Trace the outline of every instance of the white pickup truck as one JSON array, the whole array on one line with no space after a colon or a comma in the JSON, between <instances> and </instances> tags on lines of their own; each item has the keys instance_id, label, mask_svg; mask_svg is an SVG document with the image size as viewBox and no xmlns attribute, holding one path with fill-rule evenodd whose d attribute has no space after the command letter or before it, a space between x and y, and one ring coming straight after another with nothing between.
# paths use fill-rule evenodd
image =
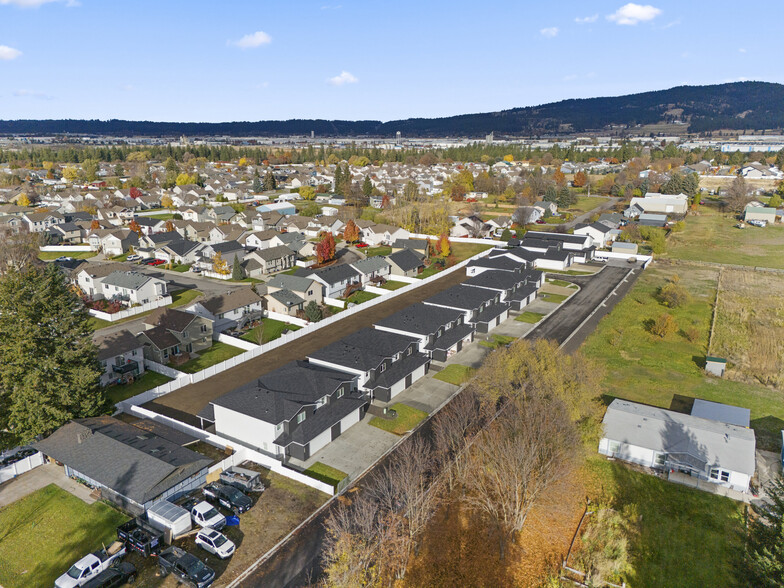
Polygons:
<instances>
[{"instance_id":1,"label":"white pickup truck","mask_svg":"<svg viewBox=\"0 0 784 588\"><path fill-rule=\"evenodd\" d=\"M190 512L193 522L200 527L208 527L219 530L226 525L226 519L218 510L206 501L201 501L191 508Z\"/></svg>"},{"instance_id":2,"label":"white pickup truck","mask_svg":"<svg viewBox=\"0 0 784 588\"><path fill-rule=\"evenodd\" d=\"M72 565L67 572L60 576L55 582L55 588L73 588L81 586L111 566L125 555L126 549L123 543L116 541L107 549L102 549L85 556Z\"/></svg>"}]
</instances>

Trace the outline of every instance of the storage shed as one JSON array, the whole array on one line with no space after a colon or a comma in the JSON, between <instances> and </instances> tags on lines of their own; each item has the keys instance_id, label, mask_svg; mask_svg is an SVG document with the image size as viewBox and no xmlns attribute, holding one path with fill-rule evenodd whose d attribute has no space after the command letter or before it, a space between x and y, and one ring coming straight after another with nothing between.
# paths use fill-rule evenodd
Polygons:
<instances>
[{"instance_id":1,"label":"storage shed","mask_svg":"<svg viewBox=\"0 0 784 588\"><path fill-rule=\"evenodd\" d=\"M723 358L708 356L707 355L706 360L705 370L711 374L722 378L726 369L726 364L727 360Z\"/></svg>"},{"instance_id":2,"label":"storage shed","mask_svg":"<svg viewBox=\"0 0 784 588\"><path fill-rule=\"evenodd\" d=\"M167 542L191 530L192 526L191 517L187 510L168 501L161 501L151 506L147 511L147 517L151 526L165 532L167 537Z\"/></svg>"}]
</instances>

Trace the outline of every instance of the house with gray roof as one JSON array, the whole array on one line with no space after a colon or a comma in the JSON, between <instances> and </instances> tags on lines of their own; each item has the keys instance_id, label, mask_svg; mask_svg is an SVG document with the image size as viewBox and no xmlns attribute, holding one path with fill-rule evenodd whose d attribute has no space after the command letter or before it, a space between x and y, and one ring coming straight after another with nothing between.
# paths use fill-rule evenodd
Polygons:
<instances>
[{"instance_id":1,"label":"house with gray roof","mask_svg":"<svg viewBox=\"0 0 784 588\"><path fill-rule=\"evenodd\" d=\"M544 273L536 270L526 270L519 273L496 270L488 270L465 280L462 284L465 286L491 290L500 294L500 301L510 304L513 310L519 310L534 300L538 290L544 282Z\"/></svg>"},{"instance_id":2,"label":"house with gray roof","mask_svg":"<svg viewBox=\"0 0 784 588\"><path fill-rule=\"evenodd\" d=\"M249 277L260 277L287 270L294 267L296 259L296 253L287 246L283 245L254 250L246 254L245 259L243 263L246 273Z\"/></svg>"},{"instance_id":3,"label":"house with gray roof","mask_svg":"<svg viewBox=\"0 0 784 588\"><path fill-rule=\"evenodd\" d=\"M600 454L666 472L678 472L741 492L748 492L750 480L755 471L755 452L756 446L754 429L715 419L714 411L702 412L714 418L709 418L681 413L615 398L608 408L603 420L604 432L598 450ZM735 414L721 410L721 414Z\"/></svg>"},{"instance_id":4,"label":"house with gray roof","mask_svg":"<svg viewBox=\"0 0 784 588\"><path fill-rule=\"evenodd\" d=\"M373 256L348 264L359 273L362 285L373 284L389 278L391 270L389 262L382 256Z\"/></svg>"},{"instance_id":5,"label":"house with gray roof","mask_svg":"<svg viewBox=\"0 0 784 588\"><path fill-rule=\"evenodd\" d=\"M305 300L296 293L288 289L284 288L268 292L265 296L268 311L280 314L292 316L296 316L299 312L304 310Z\"/></svg>"},{"instance_id":6,"label":"house with gray roof","mask_svg":"<svg viewBox=\"0 0 784 588\"><path fill-rule=\"evenodd\" d=\"M173 360L181 362L188 360L191 356L212 346L213 324L211 320L199 315L172 308L160 308L154 310L142 320L145 330L136 335L143 346L144 357L158 363L166 364Z\"/></svg>"},{"instance_id":7,"label":"house with gray roof","mask_svg":"<svg viewBox=\"0 0 784 588\"><path fill-rule=\"evenodd\" d=\"M364 414L369 400L368 394L358 388L356 375L315 365L305 361L293 361L212 401L199 415L202 421L213 421L217 434L287 462L302 463L360 420Z\"/></svg>"},{"instance_id":8,"label":"house with gray roof","mask_svg":"<svg viewBox=\"0 0 784 588\"><path fill-rule=\"evenodd\" d=\"M385 257L390 266L390 277L395 276L415 277L419 273L424 270L424 264L423 257L419 254L410 249L401 249Z\"/></svg>"},{"instance_id":9,"label":"house with gray roof","mask_svg":"<svg viewBox=\"0 0 784 588\"><path fill-rule=\"evenodd\" d=\"M193 264L198 260L201 251L205 246L205 244L185 239L174 241L157 248L154 253L155 258L181 265Z\"/></svg>"},{"instance_id":10,"label":"house with gray roof","mask_svg":"<svg viewBox=\"0 0 784 588\"><path fill-rule=\"evenodd\" d=\"M309 362L329 368L347 372L357 375L360 389L368 391L373 399L388 402L427 373L430 361L427 355L418 351L419 339L410 336L368 328L364 328L308 355Z\"/></svg>"},{"instance_id":11,"label":"house with gray roof","mask_svg":"<svg viewBox=\"0 0 784 588\"><path fill-rule=\"evenodd\" d=\"M308 269L304 268L297 271L295 275L306 277L310 277L322 284L324 297L338 298L342 296L349 285L356 284L361 284L361 274L348 264L338 264L315 270Z\"/></svg>"},{"instance_id":12,"label":"house with gray roof","mask_svg":"<svg viewBox=\"0 0 784 588\"><path fill-rule=\"evenodd\" d=\"M112 502L136 515L141 515L154 504L163 500L176 498L204 484L208 470L214 461L182 445L183 440L194 443L195 439L182 439L183 435L177 432L161 435L164 425L156 424L156 432L105 416L74 420L64 425L47 438L34 444L34 447L52 459L63 464L67 476L84 482L100 490L101 498ZM180 443L170 440L179 439Z\"/></svg>"},{"instance_id":13,"label":"house with gray roof","mask_svg":"<svg viewBox=\"0 0 784 588\"><path fill-rule=\"evenodd\" d=\"M303 276L283 274L278 274L270 279L266 285L268 294L279 290L286 289L292 291L304 300L306 304L312 300L320 306L323 302L323 288L321 284L313 278L308 276Z\"/></svg>"},{"instance_id":14,"label":"house with gray roof","mask_svg":"<svg viewBox=\"0 0 784 588\"><path fill-rule=\"evenodd\" d=\"M473 341L475 330L473 326L465 323L465 313L458 310L433 306L420 303L416 303L392 315L382 319L373 325L376 329L408 336L419 338L419 351L428 355L434 360L442 362L461 350L465 346Z\"/></svg>"},{"instance_id":15,"label":"house with gray roof","mask_svg":"<svg viewBox=\"0 0 784 588\"><path fill-rule=\"evenodd\" d=\"M496 327L507 318L510 307L508 303L500 301L501 291L482 288L475 288L458 284L440 292L424 300L424 304L438 307L458 310L464 312L466 324L472 324L478 333L487 333Z\"/></svg>"},{"instance_id":16,"label":"house with gray roof","mask_svg":"<svg viewBox=\"0 0 784 588\"><path fill-rule=\"evenodd\" d=\"M118 300L130 306L135 305L141 305L158 300L168 294L168 283L164 280L134 271L120 271L110 273L100 281L100 297L110 300Z\"/></svg>"},{"instance_id":17,"label":"house with gray roof","mask_svg":"<svg viewBox=\"0 0 784 588\"><path fill-rule=\"evenodd\" d=\"M264 300L252 287L244 287L234 291L197 302L185 309L188 311L213 321L213 331L218 332L237 327L240 323L244 324L262 317L264 306Z\"/></svg>"},{"instance_id":18,"label":"house with gray roof","mask_svg":"<svg viewBox=\"0 0 784 588\"><path fill-rule=\"evenodd\" d=\"M94 342L98 350L97 358L102 368L100 382L103 387L113 383L128 383L145 372L143 357L143 347L136 337L127 329L101 337L95 337Z\"/></svg>"}]
</instances>

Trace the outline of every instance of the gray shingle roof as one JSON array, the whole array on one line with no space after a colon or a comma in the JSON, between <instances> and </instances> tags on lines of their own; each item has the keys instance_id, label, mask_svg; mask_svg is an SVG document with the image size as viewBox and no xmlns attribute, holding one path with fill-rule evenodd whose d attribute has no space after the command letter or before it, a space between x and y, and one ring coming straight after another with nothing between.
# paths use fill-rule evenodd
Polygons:
<instances>
[{"instance_id":1,"label":"gray shingle roof","mask_svg":"<svg viewBox=\"0 0 784 588\"><path fill-rule=\"evenodd\" d=\"M476 310L483 304L493 301L499 294L495 291L484 288L475 288L458 284L440 292L424 301L426 303L453 308L468 310Z\"/></svg>"},{"instance_id":2,"label":"gray shingle roof","mask_svg":"<svg viewBox=\"0 0 784 588\"><path fill-rule=\"evenodd\" d=\"M103 284L110 285L131 290L137 290L152 279L150 276L132 271L115 271L105 277L102 281Z\"/></svg>"},{"instance_id":3,"label":"gray shingle roof","mask_svg":"<svg viewBox=\"0 0 784 588\"><path fill-rule=\"evenodd\" d=\"M95 338L95 343L98 348L98 360L104 360L142 347L142 345L129 330L125 329L102 337Z\"/></svg>"},{"instance_id":4,"label":"gray shingle roof","mask_svg":"<svg viewBox=\"0 0 784 588\"><path fill-rule=\"evenodd\" d=\"M389 267L388 261L382 256L374 256L349 264L357 271L364 274L368 274L382 270Z\"/></svg>"},{"instance_id":5,"label":"gray shingle roof","mask_svg":"<svg viewBox=\"0 0 784 588\"><path fill-rule=\"evenodd\" d=\"M304 299L288 289L282 289L267 294L288 308L301 304L304 304Z\"/></svg>"},{"instance_id":6,"label":"gray shingle roof","mask_svg":"<svg viewBox=\"0 0 784 588\"><path fill-rule=\"evenodd\" d=\"M147 431L109 417L96 417L73 421L63 426L46 439L34 445L37 449L124 496L142 504L155 498L165 491L209 466L212 460Z\"/></svg>"},{"instance_id":7,"label":"gray shingle roof","mask_svg":"<svg viewBox=\"0 0 784 588\"><path fill-rule=\"evenodd\" d=\"M284 274L278 274L267 283L268 288L277 288L288 289L295 292L304 292L308 290L314 282L313 278L304 277Z\"/></svg>"},{"instance_id":8,"label":"gray shingle roof","mask_svg":"<svg viewBox=\"0 0 784 588\"><path fill-rule=\"evenodd\" d=\"M403 249L387 256L387 260L393 263L403 271L405 272L413 270L424 265L421 257L411 249Z\"/></svg>"},{"instance_id":9,"label":"gray shingle roof","mask_svg":"<svg viewBox=\"0 0 784 588\"><path fill-rule=\"evenodd\" d=\"M406 349L413 343L419 340L416 338L400 334L388 332L367 327L348 335L340 340L354 347L368 349L390 357Z\"/></svg>"},{"instance_id":10,"label":"gray shingle roof","mask_svg":"<svg viewBox=\"0 0 784 588\"><path fill-rule=\"evenodd\" d=\"M287 257L295 254L295 252L285 245L281 245L264 249L257 250L256 253L260 258L266 261L270 261Z\"/></svg>"},{"instance_id":11,"label":"gray shingle roof","mask_svg":"<svg viewBox=\"0 0 784 588\"><path fill-rule=\"evenodd\" d=\"M377 322L376 325L410 333L425 335L430 335L437 332L441 328L463 317L463 311L430 306L422 303L416 303L396 313Z\"/></svg>"}]
</instances>

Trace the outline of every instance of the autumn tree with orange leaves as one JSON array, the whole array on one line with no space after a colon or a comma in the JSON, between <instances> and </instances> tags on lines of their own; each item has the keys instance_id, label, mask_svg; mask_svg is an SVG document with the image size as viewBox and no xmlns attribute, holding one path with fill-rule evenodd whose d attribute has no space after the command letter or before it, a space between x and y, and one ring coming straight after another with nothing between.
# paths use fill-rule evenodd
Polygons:
<instances>
[{"instance_id":1,"label":"autumn tree with orange leaves","mask_svg":"<svg viewBox=\"0 0 784 588\"><path fill-rule=\"evenodd\" d=\"M129 229L134 232L141 236L143 233L142 228L138 223L136 220L132 220L130 224L129 225Z\"/></svg>"},{"instance_id":2,"label":"autumn tree with orange leaves","mask_svg":"<svg viewBox=\"0 0 784 588\"><path fill-rule=\"evenodd\" d=\"M343 239L348 243L354 243L360 240L360 236L359 229L353 219L349 219L344 228Z\"/></svg>"},{"instance_id":3,"label":"autumn tree with orange leaves","mask_svg":"<svg viewBox=\"0 0 784 588\"><path fill-rule=\"evenodd\" d=\"M323 237L321 241L317 244L316 248L317 262L320 264L333 260L335 257L335 243L334 238L331 232L327 232Z\"/></svg>"}]
</instances>

